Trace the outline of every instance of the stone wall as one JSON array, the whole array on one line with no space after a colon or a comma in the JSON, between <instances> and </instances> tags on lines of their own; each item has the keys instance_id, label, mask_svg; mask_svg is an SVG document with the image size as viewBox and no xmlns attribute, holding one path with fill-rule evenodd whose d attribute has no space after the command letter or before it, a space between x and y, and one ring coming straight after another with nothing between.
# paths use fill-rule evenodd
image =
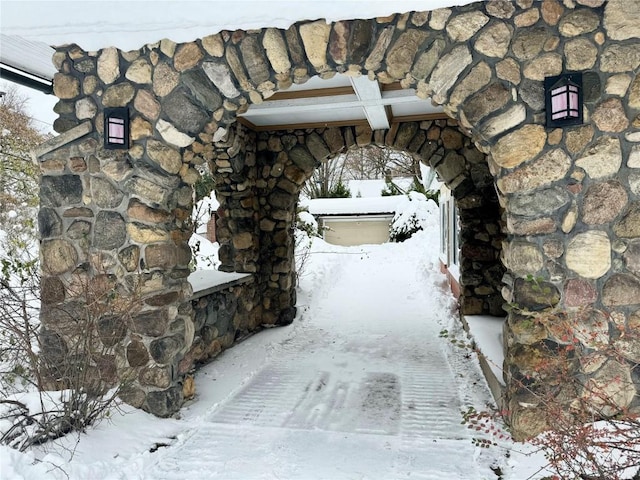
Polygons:
<instances>
[{"instance_id":1,"label":"stone wall","mask_svg":"<svg viewBox=\"0 0 640 480\"><path fill-rule=\"evenodd\" d=\"M254 279L251 275L234 277L230 280L217 280L218 271L215 279L208 279L213 273L208 271L198 271L192 275L191 280L194 287L192 302L194 313L194 339L186 354L179 364L179 374L184 375L200 364L207 362L251 333L248 324L248 320L252 315L247 300L253 297ZM198 276L198 284L193 280L193 276Z\"/></svg>"},{"instance_id":2,"label":"stone wall","mask_svg":"<svg viewBox=\"0 0 640 480\"><path fill-rule=\"evenodd\" d=\"M260 319L253 307L255 294L252 277L242 285L201 293L192 302L192 289L188 280L191 251L187 243L191 233L190 216L193 190L178 177L169 175L156 165L141 161L129 152L103 150L88 124L81 124L42 146L38 153L42 175L38 221L41 239L42 301L40 338L43 364L52 388L66 388L83 384L96 393L117 385L122 386L121 398L162 417L179 409L183 399L182 382L195 363L206 361L258 327Z\"/></svg>"},{"instance_id":3,"label":"stone wall","mask_svg":"<svg viewBox=\"0 0 640 480\"><path fill-rule=\"evenodd\" d=\"M297 190L318 162L335 154L330 130L257 134L234 124L238 112L312 76L359 75L415 89L417 97L440 104L486 157L497 188L499 208L487 179L484 160L455 151L429 158L454 193L462 213L463 232L464 310L496 310L495 283L501 268L489 272L483 263L500 250L499 209L503 208L506 236L501 256L507 270L502 296L537 321L523 322L518 313L510 313L506 338L506 378L514 431L532 433L539 427L526 420L541 417L521 384L543 345L562 345L553 326L560 322L581 339L576 352L583 358L603 354L607 359L578 368L575 374L595 385L609 385L617 378L628 380L615 398L620 409L638 407L636 358L640 301L640 174L640 82L637 73L640 62L639 0L492 0L459 7L326 24L323 20L298 22L289 28L223 32L179 45L167 39L128 53L111 48L89 53L74 45L61 47L55 55L54 92L60 99L55 127L60 133L80 124L87 125L93 145L78 137L54 156L44 156L43 191L53 190L53 197L42 204L43 254L47 263L57 263L48 276L52 285L70 276L94 251L114 260L91 268L87 278L100 278L105 269L118 280L130 276L125 250L136 258L140 278L147 279L166 304L144 306L168 316L158 339L173 339L191 330L192 314L184 304L183 272L186 258L180 257L165 270L155 251L182 247L188 236L186 189L198 179L197 165L211 161L225 215L220 221L223 269L256 273L256 290L251 302L265 324L286 324L293 318L295 302L291 226ZM558 129L545 128L543 79L568 70L584 73L584 125ZM128 107L132 125L130 150L106 155L100 148L104 107ZM416 128L408 121L395 132L370 132L374 142L394 145L402 130ZM91 210L73 230L64 212L74 207ZM596 345L579 332L595 328L599 341ZM534 278L547 297L534 296L529 278ZM479 280L481 271L493 281L487 288ZM148 221L159 213L162 229ZM171 355L162 366L173 365L176 355ZM309 148L319 137L325 146ZM185 345L169 349L179 356ZM561 320L541 324L554 314ZM104 231L110 240L107 244L97 232ZM83 194L66 197L67 190ZM354 140L364 134L353 130Z\"/></svg>"},{"instance_id":4,"label":"stone wall","mask_svg":"<svg viewBox=\"0 0 640 480\"><path fill-rule=\"evenodd\" d=\"M262 296L276 302L276 311L287 311L287 306L294 305L295 286L293 256L292 229L299 192L320 163L330 161L340 154L352 149L374 145L390 147L418 157L422 162L435 168L440 178L454 188L461 214L461 241L465 260L461 266L462 310L465 314L484 314L503 315L501 289L504 270L499 261L502 242L500 209L485 155L477 150L468 137L461 132L454 120L436 120L432 121L393 123L391 129L374 131L365 127L340 127L272 132L262 132L257 135L257 185L262 206L259 227L262 234L259 240L260 275L269 286ZM227 239L227 243L234 243L233 239Z\"/></svg>"}]
</instances>

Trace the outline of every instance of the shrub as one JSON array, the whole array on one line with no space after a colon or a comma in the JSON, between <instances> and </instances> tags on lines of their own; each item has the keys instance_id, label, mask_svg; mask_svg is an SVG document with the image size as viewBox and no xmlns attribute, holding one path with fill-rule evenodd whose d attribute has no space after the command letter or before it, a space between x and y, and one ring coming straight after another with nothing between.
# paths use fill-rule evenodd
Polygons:
<instances>
[{"instance_id":1,"label":"shrub","mask_svg":"<svg viewBox=\"0 0 640 480\"><path fill-rule=\"evenodd\" d=\"M424 230L427 226L435 217L432 211L438 207L435 203L427 199L425 195L417 192L410 192L397 208L390 227L390 241L395 242L401 242L406 240L419 231Z\"/></svg>"},{"instance_id":2,"label":"shrub","mask_svg":"<svg viewBox=\"0 0 640 480\"><path fill-rule=\"evenodd\" d=\"M117 371L116 349L119 342L124 337L128 320L141 303L139 295L122 295L117 285L104 276L106 281L79 281L64 287L69 294L75 296L82 307L66 310L61 306L47 306L49 313L56 316L56 324L63 324L67 342L59 334L48 330L39 324L39 299L40 287L36 263L30 266L35 269L21 279L15 272L26 273L22 264L10 265L3 271L15 274L0 278L0 443L22 451L72 432L81 432L110 414L111 408L117 406L117 396L127 383L126 373Z\"/></svg>"},{"instance_id":3,"label":"shrub","mask_svg":"<svg viewBox=\"0 0 640 480\"><path fill-rule=\"evenodd\" d=\"M545 480L640 480L640 416L635 402L628 405L630 397L636 395L633 380L612 368L612 380L606 382L582 375L580 365L600 371L611 363L622 365L629 363L615 342L602 344L597 331L586 332L578 328L591 313L586 309L562 315L550 308L536 315L517 305L510 306L519 316L531 315L527 321L535 325L553 329L557 342L545 341L529 346L536 349L536 360L527 373L513 380L518 391L528 396L526 409L530 409L529 419L534 422L540 433L527 441L544 453L549 467L555 474ZM483 411L470 410L463 413L463 422L470 428L499 439L501 425L508 424L513 413L508 410L499 411L490 409ZM626 344L636 344L638 333L620 326L620 337L625 339ZM455 345L465 349L473 349L473 344L453 338L444 330L440 336L447 338ZM532 289L544 292L544 286L540 279L529 275L526 280L532 284ZM601 344L596 352L584 344ZM482 440L484 446L497 445L492 441ZM633 370L638 368L637 364L632 364Z\"/></svg>"},{"instance_id":4,"label":"shrub","mask_svg":"<svg viewBox=\"0 0 640 480\"><path fill-rule=\"evenodd\" d=\"M328 191L327 196L329 198L351 198L351 193L348 187L344 185L341 179Z\"/></svg>"}]
</instances>

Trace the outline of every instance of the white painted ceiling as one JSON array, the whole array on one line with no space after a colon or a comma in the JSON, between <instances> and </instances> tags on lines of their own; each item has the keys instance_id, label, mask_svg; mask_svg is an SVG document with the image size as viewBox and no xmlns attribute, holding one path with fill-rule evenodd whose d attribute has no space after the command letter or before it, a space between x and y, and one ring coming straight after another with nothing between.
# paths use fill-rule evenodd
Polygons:
<instances>
[{"instance_id":1,"label":"white painted ceiling","mask_svg":"<svg viewBox=\"0 0 640 480\"><path fill-rule=\"evenodd\" d=\"M378 82L369 80L366 76L354 77L338 74L330 79L324 80L318 77L313 77L305 83L292 85L286 92L296 92L283 100L277 95L260 104L252 105L246 113L239 115L258 129L268 130L276 128L281 129L296 127L311 127L361 124L366 120L372 130L389 129L392 122L408 118L413 119L428 118L443 111L440 107L434 107L430 101L418 99L413 89L396 89L384 90ZM346 87L352 89L353 93L342 94ZM333 94L334 89L338 89L339 94Z\"/></svg>"}]
</instances>

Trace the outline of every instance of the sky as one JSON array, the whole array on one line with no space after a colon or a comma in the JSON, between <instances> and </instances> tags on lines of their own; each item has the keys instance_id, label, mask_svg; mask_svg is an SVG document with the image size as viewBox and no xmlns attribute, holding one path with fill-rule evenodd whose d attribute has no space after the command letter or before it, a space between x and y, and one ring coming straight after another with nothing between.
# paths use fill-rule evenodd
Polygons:
<instances>
[{"instance_id":1,"label":"sky","mask_svg":"<svg viewBox=\"0 0 640 480\"><path fill-rule=\"evenodd\" d=\"M53 109L58 100L54 95L48 95L30 88L0 79L0 91L5 91L9 88L16 88L19 94L28 100L25 106L26 113L30 116L33 121L33 125L39 132L46 133L56 134L53 130L53 122L57 119L58 115L54 113Z\"/></svg>"},{"instance_id":2,"label":"sky","mask_svg":"<svg viewBox=\"0 0 640 480\"><path fill-rule=\"evenodd\" d=\"M496 438L498 445L484 450L471 442L479 436L462 425L460 412L471 407L481 410L493 402L476 359L440 336L444 330L450 337L466 338L457 318L456 302L438 268L438 213L435 204L420 209L424 230L404 243L339 247L315 238L302 257L309 239L298 243L300 282L298 289L298 314L291 326L264 330L228 350L195 373L196 395L174 418L160 419L125 406L110 418L78 437L72 435L24 454L0 446L2 479L45 480L159 480L201 478L217 480L396 480L420 478L424 480L498 480L492 469L501 469L504 480L540 479L544 458L523 445Z\"/></svg>"}]
</instances>

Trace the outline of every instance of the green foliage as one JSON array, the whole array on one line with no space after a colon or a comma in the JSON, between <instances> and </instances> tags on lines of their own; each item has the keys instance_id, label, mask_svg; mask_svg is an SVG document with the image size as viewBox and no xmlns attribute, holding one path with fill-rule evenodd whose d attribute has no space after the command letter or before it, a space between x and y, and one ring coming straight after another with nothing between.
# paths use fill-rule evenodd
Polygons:
<instances>
[{"instance_id":1,"label":"green foliage","mask_svg":"<svg viewBox=\"0 0 640 480\"><path fill-rule=\"evenodd\" d=\"M544 277L536 276L535 277L531 274L527 274L525 279L527 282L532 284L531 289L536 292L540 293L549 294L551 293L551 288L547 285L542 286L545 281Z\"/></svg>"},{"instance_id":2,"label":"green foliage","mask_svg":"<svg viewBox=\"0 0 640 480\"><path fill-rule=\"evenodd\" d=\"M437 204L439 205L439 198L440 192L437 190L427 190L417 177L414 177L412 184L408 191L415 191L421 193L427 197L427 199L433 200Z\"/></svg>"},{"instance_id":3,"label":"green foliage","mask_svg":"<svg viewBox=\"0 0 640 480\"><path fill-rule=\"evenodd\" d=\"M392 181L388 181L385 186L381 193L382 196L392 196L401 195L405 193L394 183Z\"/></svg>"},{"instance_id":4,"label":"green foliage","mask_svg":"<svg viewBox=\"0 0 640 480\"><path fill-rule=\"evenodd\" d=\"M427 198L428 199L432 200L437 204L439 205L439 198L440 192L436 190L427 190L423 192Z\"/></svg>"},{"instance_id":5,"label":"green foliage","mask_svg":"<svg viewBox=\"0 0 640 480\"><path fill-rule=\"evenodd\" d=\"M195 184L194 186L195 194L195 201L196 203L203 199L211 194L215 187L215 181L210 173L203 173Z\"/></svg>"},{"instance_id":6,"label":"green foliage","mask_svg":"<svg viewBox=\"0 0 640 480\"><path fill-rule=\"evenodd\" d=\"M427 191L424 186L417 177L414 176L413 179L412 183L408 191L415 191L421 193L425 195Z\"/></svg>"},{"instance_id":7,"label":"green foliage","mask_svg":"<svg viewBox=\"0 0 640 480\"><path fill-rule=\"evenodd\" d=\"M307 209L298 207L296 218L295 243L294 252L295 250L295 259L296 275L297 280L305 274L305 268L311 252L311 248L314 238L321 237L317 223Z\"/></svg>"},{"instance_id":8,"label":"green foliage","mask_svg":"<svg viewBox=\"0 0 640 480\"><path fill-rule=\"evenodd\" d=\"M407 194L412 191L415 191L423 194L429 199L433 200L437 204L439 204L439 191L435 190L426 190L423 185L417 177L414 177L412 183L408 189L405 192L392 181L387 181L385 186L381 193L382 196L394 196L398 195Z\"/></svg>"},{"instance_id":9,"label":"green foliage","mask_svg":"<svg viewBox=\"0 0 640 480\"><path fill-rule=\"evenodd\" d=\"M429 203L420 192L410 192L407 195L407 203L397 210L391 223L389 233L389 238L391 242L402 242L410 238L418 232L424 230L429 213Z\"/></svg>"},{"instance_id":10,"label":"green foliage","mask_svg":"<svg viewBox=\"0 0 640 480\"><path fill-rule=\"evenodd\" d=\"M23 285L33 279L34 275L37 275L38 271L38 258L32 258L27 260L23 260L19 258L0 258L1 269L0 270L1 274L0 279L5 282L9 282L11 279L15 279L22 285Z\"/></svg>"},{"instance_id":11,"label":"green foliage","mask_svg":"<svg viewBox=\"0 0 640 480\"><path fill-rule=\"evenodd\" d=\"M351 198L351 193L347 186L343 183L341 179L329 190L327 194L327 198Z\"/></svg>"},{"instance_id":12,"label":"green foliage","mask_svg":"<svg viewBox=\"0 0 640 480\"><path fill-rule=\"evenodd\" d=\"M406 241L419 231L423 229L414 215L408 221L403 224L401 228L392 228L390 231L390 241L393 242L398 243Z\"/></svg>"},{"instance_id":13,"label":"green foliage","mask_svg":"<svg viewBox=\"0 0 640 480\"><path fill-rule=\"evenodd\" d=\"M439 337L446 339L453 345L459 348L466 349L470 351L476 350L475 349L474 343L463 340L457 338L453 335L451 335L447 329L444 329L439 332Z\"/></svg>"},{"instance_id":14,"label":"green foliage","mask_svg":"<svg viewBox=\"0 0 640 480\"><path fill-rule=\"evenodd\" d=\"M318 229L318 225L315 221L309 221L314 218L309 214L307 209L298 208L296 218L296 229L305 232L308 237L320 237Z\"/></svg>"}]
</instances>

